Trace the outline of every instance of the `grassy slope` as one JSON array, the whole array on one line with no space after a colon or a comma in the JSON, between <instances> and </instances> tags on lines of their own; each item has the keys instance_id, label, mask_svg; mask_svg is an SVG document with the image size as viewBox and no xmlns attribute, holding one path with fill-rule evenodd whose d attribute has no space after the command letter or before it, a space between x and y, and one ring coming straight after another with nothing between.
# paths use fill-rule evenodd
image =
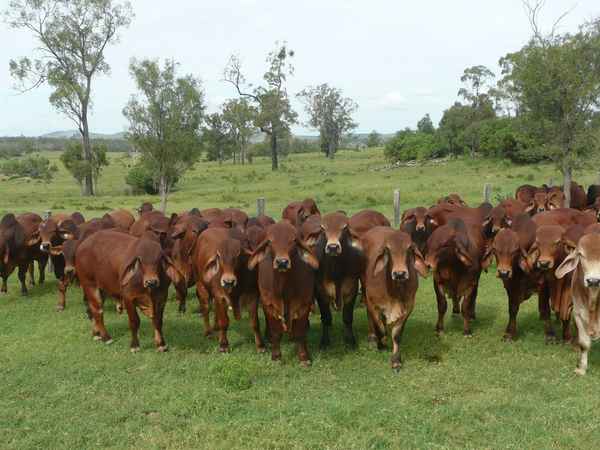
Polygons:
<instances>
[{"instance_id":1,"label":"grassy slope","mask_svg":"<svg viewBox=\"0 0 600 450\"><path fill-rule=\"evenodd\" d=\"M317 350L320 327L318 315L313 316L310 341L314 364L309 370L299 368L292 345L284 346L283 364L272 363L268 355L256 355L247 320L233 324L230 334L232 352L226 356L216 353L216 343L203 338L199 318L191 313L179 317L172 301L167 308L165 331L171 351L163 355L153 351L149 323L142 318L142 352L132 356L128 351L129 334L126 319L107 306L106 323L116 342L109 347L92 342L77 288L69 291L67 311L55 313L55 281L34 288L28 298L19 297L15 275L11 280L9 295L0 298L0 449L46 448L388 448L409 447L498 448L590 448L595 444L600 426L595 418L599 402L596 388L600 375L600 355L592 351L589 376L577 379L573 372L577 355L567 346L545 346L534 300L523 304L520 316L520 341L508 345L500 340L507 318L505 294L499 281L491 273L482 277L474 339L463 339L460 319L447 316L447 335L441 339L434 337L435 303L430 278L421 282L416 308L405 329L403 348L405 366L399 376L389 370L389 352L378 352L367 345L365 308L355 310L359 351L348 351L341 342L341 319L336 316L332 348L324 353ZM391 215L392 189L402 190L403 207L430 203L445 192L458 191L471 203L479 202L484 181L507 193L523 182L541 183L556 175L550 166L518 167L492 162L454 162L441 167L405 168L387 172L368 171L384 163L378 150L361 153L343 152L333 164L316 155L298 156L284 162L285 169L273 176L266 159L246 168L201 164L189 174L171 199L170 209L177 211L194 206L241 206L253 212L256 196L267 197L267 212L275 216L289 200L311 195L318 199L321 210L374 208ZM91 217L110 207L138 205L143 198L123 195L123 166L115 159L101 182L102 195L92 200L78 197L78 189L62 171L51 185L13 181L1 183L0 211L79 209ZM588 183L595 179L592 172L579 175L578 180Z\"/></svg>"}]
</instances>

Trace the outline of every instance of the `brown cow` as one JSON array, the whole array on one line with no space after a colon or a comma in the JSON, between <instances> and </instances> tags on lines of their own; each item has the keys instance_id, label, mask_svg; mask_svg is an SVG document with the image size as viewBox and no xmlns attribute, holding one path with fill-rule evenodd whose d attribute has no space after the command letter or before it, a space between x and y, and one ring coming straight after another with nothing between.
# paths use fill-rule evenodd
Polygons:
<instances>
[{"instance_id":1,"label":"brown cow","mask_svg":"<svg viewBox=\"0 0 600 450\"><path fill-rule=\"evenodd\" d=\"M351 347L356 347L356 341L353 331L353 319L354 307L358 290L358 283L360 275L361 255L356 248L359 238L353 234L349 226L349 219L344 213L336 212L321 217L312 216L303 223L301 229L301 238L319 262L319 269L317 273L316 288L315 294L321 315L322 328L321 347L326 348L330 343L329 332L332 322L330 305L337 311L342 310L344 326L344 341Z\"/></svg>"},{"instance_id":2,"label":"brown cow","mask_svg":"<svg viewBox=\"0 0 600 450\"><path fill-rule=\"evenodd\" d=\"M466 207L449 204L442 204L434 206L428 209L427 216L433 228L444 225L451 219L455 218L459 218L467 223L481 225L490 214L493 208L491 204L487 203L481 203L477 208Z\"/></svg>"},{"instance_id":3,"label":"brown cow","mask_svg":"<svg viewBox=\"0 0 600 450\"><path fill-rule=\"evenodd\" d=\"M147 232L153 233L159 240L164 249L168 250L172 247L173 243L170 233L171 226L177 221L178 216L175 212L169 217L165 216L161 211L151 211L142 214L140 218L136 220L129 230L130 234L136 237L140 237Z\"/></svg>"},{"instance_id":4,"label":"brown cow","mask_svg":"<svg viewBox=\"0 0 600 450\"><path fill-rule=\"evenodd\" d=\"M193 265L197 280L196 287L205 326L205 336L211 336L213 331L209 318L209 301L213 299L215 314L215 326L219 333L219 352L229 352L229 343L227 337L227 332L229 324L228 309L233 309L235 318L240 320L241 300L241 295L247 287L243 282L248 279L244 272L247 272L248 250L240 239L239 231L215 228L206 230L199 238L193 257ZM258 319L258 297L255 292L248 297L251 301L248 305L250 313L251 325L254 332L256 348L259 353L265 350L260 331Z\"/></svg>"},{"instance_id":5,"label":"brown cow","mask_svg":"<svg viewBox=\"0 0 600 450\"><path fill-rule=\"evenodd\" d=\"M262 228L266 228L271 225L275 223L276 223L274 219L268 216L264 215L259 215L261 216L249 218L246 227L249 228L252 226L258 226Z\"/></svg>"},{"instance_id":6,"label":"brown cow","mask_svg":"<svg viewBox=\"0 0 600 450\"><path fill-rule=\"evenodd\" d=\"M484 266L489 266L491 259L495 257L497 265L497 275L502 281L508 297L508 304L509 320L504 335L505 340L509 341L517 339L517 320L520 304L530 298L532 294L538 290L538 285L528 272L524 270L522 262L523 255L527 254L535 239L536 226L528 214L521 214L515 218L511 229L507 228L500 229L488 249L484 258Z\"/></svg>"},{"instance_id":7,"label":"brown cow","mask_svg":"<svg viewBox=\"0 0 600 450\"><path fill-rule=\"evenodd\" d=\"M154 209L152 204L148 202L144 202L141 206L136 209L140 217L145 213L153 211Z\"/></svg>"},{"instance_id":8,"label":"brown cow","mask_svg":"<svg viewBox=\"0 0 600 450\"><path fill-rule=\"evenodd\" d=\"M138 238L118 231L102 230L89 237L76 249L76 271L93 319L92 334L95 339L109 344L112 340L105 327L103 319L103 296L108 295L123 302L127 311L132 338L130 348L133 353L140 350L138 335L140 321L136 308L140 309L152 322L154 330L154 341L159 352L168 350L162 332L163 313L171 280L176 280L181 276L157 241L146 237Z\"/></svg>"},{"instance_id":9,"label":"brown cow","mask_svg":"<svg viewBox=\"0 0 600 450\"><path fill-rule=\"evenodd\" d=\"M300 226L310 215L321 215L315 201L311 198L308 198L302 201L298 201L288 204L282 213L282 219L287 220L294 226Z\"/></svg>"},{"instance_id":10,"label":"brown cow","mask_svg":"<svg viewBox=\"0 0 600 450\"><path fill-rule=\"evenodd\" d=\"M124 209L116 209L107 214L110 216L113 221L115 227L126 231L129 230L135 221L135 217L128 211Z\"/></svg>"},{"instance_id":11,"label":"brown cow","mask_svg":"<svg viewBox=\"0 0 600 450\"><path fill-rule=\"evenodd\" d=\"M434 274L434 287L436 295L438 308L438 319L435 332L442 335L444 328L444 318L447 308L446 295L450 295L453 301L453 313L462 312L463 320L463 332L465 336L472 336L470 321L475 318L475 306L479 280L482 269L486 268L485 263L482 259L484 252L484 238L480 225L468 223L457 217L435 230L427 241L427 251L426 263L432 270Z\"/></svg>"},{"instance_id":12,"label":"brown cow","mask_svg":"<svg viewBox=\"0 0 600 450\"><path fill-rule=\"evenodd\" d=\"M540 189L534 186L526 184L518 187L515 193L515 198L524 204L529 205L532 201L536 192Z\"/></svg>"},{"instance_id":13,"label":"brown cow","mask_svg":"<svg viewBox=\"0 0 600 450\"><path fill-rule=\"evenodd\" d=\"M427 209L423 207L419 207L405 210L401 219L400 229L410 235L412 240L417 246L421 254L425 254L427 241L433 230L430 218L427 217Z\"/></svg>"},{"instance_id":14,"label":"brown cow","mask_svg":"<svg viewBox=\"0 0 600 450\"><path fill-rule=\"evenodd\" d=\"M568 208L560 208L534 215L532 219L538 226L547 225L560 225L566 229L571 225L579 224L580 225L587 226L597 222L594 214L590 212L586 212Z\"/></svg>"},{"instance_id":15,"label":"brown cow","mask_svg":"<svg viewBox=\"0 0 600 450\"><path fill-rule=\"evenodd\" d=\"M311 254L310 250L301 240L295 227L286 221L282 221L267 228L265 240L253 251L247 266L252 270L258 266L258 283L260 295L270 334L272 349L272 360L281 359L280 341L283 332L288 332L297 343L298 355L301 364L306 366L311 363L306 341L306 336L309 324L309 316L313 302L315 271L319 268L318 260Z\"/></svg>"},{"instance_id":16,"label":"brown cow","mask_svg":"<svg viewBox=\"0 0 600 450\"><path fill-rule=\"evenodd\" d=\"M437 204L449 204L457 206L468 206L460 196L456 193L452 193L448 195L439 199L438 198Z\"/></svg>"},{"instance_id":17,"label":"brown cow","mask_svg":"<svg viewBox=\"0 0 600 450\"><path fill-rule=\"evenodd\" d=\"M580 351L579 361L575 372L579 375L585 375L588 367L588 354L592 341L600 338L600 235L594 233L584 235L580 240L575 250L568 255L556 271L556 278L561 279L571 273L571 287L573 306L573 312L577 329L577 340Z\"/></svg>"},{"instance_id":18,"label":"brown cow","mask_svg":"<svg viewBox=\"0 0 600 450\"><path fill-rule=\"evenodd\" d=\"M418 288L418 278L417 273L423 276L427 276L428 270L420 252L407 233L384 227L375 227L365 234L362 240L362 245L366 260L364 276L366 291L366 304L370 315L374 321L378 348L385 348L382 340L388 326L393 346L391 361L392 369L396 371L400 369L402 362L400 350L400 343L405 324L414 307L416 292Z\"/></svg>"}]
</instances>

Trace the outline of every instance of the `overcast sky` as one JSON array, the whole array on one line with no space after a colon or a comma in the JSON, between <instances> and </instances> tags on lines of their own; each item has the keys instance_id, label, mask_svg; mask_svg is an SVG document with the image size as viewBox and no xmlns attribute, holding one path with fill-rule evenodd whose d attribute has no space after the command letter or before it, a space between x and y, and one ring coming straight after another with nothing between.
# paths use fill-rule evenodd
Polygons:
<instances>
[{"instance_id":1,"label":"overcast sky","mask_svg":"<svg viewBox=\"0 0 600 450\"><path fill-rule=\"evenodd\" d=\"M265 56L274 46L275 40L286 40L296 52L294 63L296 71L287 88L292 96L306 86L326 82L341 89L358 102L360 108L356 115L360 131L393 132L416 123L425 113L430 113L436 125L442 113L456 98L462 72L468 66L483 64L497 72L497 60L508 52L517 50L528 41L530 29L520 0L237 0L132 0L136 16L130 28L124 31L120 43L108 49L106 56L112 69L111 74L97 79L93 87L94 106L90 123L93 132L113 133L126 130L126 123L121 110L135 88L127 70L130 58L173 58L180 63L180 73L192 73L202 79L210 111L215 111L224 100L235 95L232 88L221 81L223 69L231 53L240 54L248 81L259 81L265 69ZM16 94L8 69L9 59L30 54L35 44L26 32L16 32L0 22L0 135L38 135L53 131L73 128L72 123L48 105L49 88L45 87L25 94ZM600 0L548 0L542 22L549 25L562 11L575 7L562 24L561 31L575 30L577 25L600 14ZM305 121L301 105L294 101L295 106ZM296 132L312 132L298 126ZM2 8L9 0L0 0Z\"/></svg>"}]
</instances>

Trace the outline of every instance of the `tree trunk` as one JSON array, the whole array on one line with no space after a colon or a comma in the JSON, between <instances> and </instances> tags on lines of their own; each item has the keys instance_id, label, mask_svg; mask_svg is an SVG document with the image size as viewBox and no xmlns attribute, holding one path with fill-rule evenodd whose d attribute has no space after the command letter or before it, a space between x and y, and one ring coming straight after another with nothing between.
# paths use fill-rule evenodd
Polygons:
<instances>
[{"instance_id":1,"label":"tree trunk","mask_svg":"<svg viewBox=\"0 0 600 450\"><path fill-rule=\"evenodd\" d=\"M276 133L273 131L270 136L271 143L272 163L272 170L274 171L278 170L278 155L277 140Z\"/></svg>"},{"instance_id":2,"label":"tree trunk","mask_svg":"<svg viewBox=\"0 0 600 450\"><path fill-rule=\"evenodd\" d=\"M89 132L89 127L87 117L87 109L84 105L83 110L82 119L81 123L82 127L82 143L84 155L84 159L91 165L92 161L92 153L90 137ZM88 172L85 176L83 184L83 196L94 196L94 190L92 174Z\"/></svg>"},{"instance_id":3,"label":"tree trunk","mask_svg":"<svg viewBox=\"0 0 600 450\"><path fill-rule=\"evenodd\" d=\"M167 180L165 175L160 176L159 187L159 192L161 199L161 205L160 207L163 214L166 214L167 201L168 189Z\"/></svg>"},{"instance_id":4,"label":"tree trunk","mask_svg":"<svg viewBox=\"0 0 600 450\"><path fill-rule=\"evenodd\" d=\"M565 200L564 207L569 208L571 204L571 191L572 171L572 167L563 167L563 189Z\"/></svg>"},{"instance_id":5,"label":"tree trunk","mask_svg":"<svg viewBox=\"0 0 600 450\"><path fill-rule=\"evenodd\" d=\"M335 151L334 144L332 139L330 139L328 140L327 151L327 155L329 159L334 159Z\"/></svg>"}]
</instances>

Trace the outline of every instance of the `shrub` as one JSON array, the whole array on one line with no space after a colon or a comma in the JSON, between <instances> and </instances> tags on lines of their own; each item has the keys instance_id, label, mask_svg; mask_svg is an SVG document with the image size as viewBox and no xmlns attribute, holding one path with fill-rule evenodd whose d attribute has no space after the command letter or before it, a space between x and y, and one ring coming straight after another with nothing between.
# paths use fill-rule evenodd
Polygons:
<instances>
[{"instance_id":1,"label":"shrub","mask_svg":"<svg viewBox=\"0 0 600 450\"><path fill-rule=\"evenodd\" d=\"M53 175L57 170L56 165L51 165L49 159L41 156L29 156L19 159L11 159L0 165L0 173L12 177L29 177L35 179L39 179L48 181L52 179Z\"/></svg>"},{"instance_id":2,"label":"shrub","mask_svg":"<svg viewBox=\"0 0 600 450\"><path fill-rule=\"evenodd\" d=\"M407 129L397 133L395 137L385 144L384 154L390 162L429 159L436 157L443 156L439 146L434 135L427 133Z\"/></svg>"},{"instance_id":3,"label":"shrub","mask_svg":"<svg viewBox=\"0 0 600 450\"><path fill-rule=\"evenodd\" d=\"M135 193L143 193L152 195L156 195L158 192L158 188L149 170L141 164L137 164L129 170L125 180L126 184L132 187Z\"/></svg>"}]
</instances>

